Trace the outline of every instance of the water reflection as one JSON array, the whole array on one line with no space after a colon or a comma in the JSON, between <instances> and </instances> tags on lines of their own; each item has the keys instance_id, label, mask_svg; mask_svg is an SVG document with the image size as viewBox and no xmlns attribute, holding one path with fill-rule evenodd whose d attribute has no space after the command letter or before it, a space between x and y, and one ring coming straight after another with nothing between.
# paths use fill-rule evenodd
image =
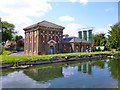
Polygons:
<instances>
[{"instance_id":1,"label":"water reflection","mask_svg":"<svg viewBox=\"0 0 120 90\"><path fill-rule=\"evenodd\" d=\"M36 81L45 81L46 82L55 78L63 77L62 71L62 67L57 67L55 68L51 68L37 69L33 69L28 71L24 71L24 75L25 74L31 78L32 79Z\"/></svg>"},{"instance_id":2,"label":"water reflection","mask_svg":"<svg viewBox=\"0 0 120 90\"><path fill-rule=\"evenodd\" d=\"M110 60L102 60L96 61L78 62L66 62L60 65L56 66L54 66L46 68L38 69L40 68L32 68L27 70L27 69L23 71L24 70L22 70L18 72L13 71L8 73L7 72L2 75L3 87L30 87L35 88L39 87L44 88L44 87L53 88L100 88L98 87L105 88L109 88L116 87L118 84L118 77L120 77L119 68L120 70L120 59L116 58L118 59ZM21 80L24 80L24 82L21 82ZM50 64L49 66L51 66Z\"/></svg>"},{"instance_id":3,"label":"water reflection","mask_svg":"<svg viewBox=\"0 0 120 90\"><path fill-rule=\"evenodd\" d=\"M91 63L86 63L88 64L82 64L78 65L78 71L85 73L92 74L92 67Z\"/></svg>"},{"instance_id":4,"label":"water reflection","mask_svg":"<svg viewBox=\"0 0 120 90\"><path fill-rule=\"evenodd\" d=\"M116 79L119 79L119 82L120 80L119 76L120 78L120 58L115 58L114 60L110 60L108 63L109 71L111 72L111 76Z\"/></svg>"},{"instance_id":5,"label":"water reflection","mask_svg":"<svg viewBox=\"0 0 120 90\"><path fill-rule=\"evenodd\" d=\"M94 65L100 67L98 68L104 69L105 68L104 63L105 65L104 61L98 61L94 62Z\"/></svg>"}]
</instances>

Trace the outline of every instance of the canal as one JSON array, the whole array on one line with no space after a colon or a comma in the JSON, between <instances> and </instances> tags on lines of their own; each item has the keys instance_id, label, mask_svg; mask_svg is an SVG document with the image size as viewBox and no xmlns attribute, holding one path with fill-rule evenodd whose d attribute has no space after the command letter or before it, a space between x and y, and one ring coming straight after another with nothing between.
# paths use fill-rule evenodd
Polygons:
<instances>
[{"instance_id":1,"label":"canal","mask_svg":"<svg viewBox=\"0 0 120 90\"><path fill-rule=\"evenodd\" d=\"M2 88L113 88L118 87L118 78L120 75L119 71L120 67L118 64L120 63L120 59L118 58L114 58L116 59L105 59L101 60L81 61L75 61L58 63L43 65L41 65L33 66L27 69L3 69L1 75L2 84Z\"/></svg>"}]
</instances>

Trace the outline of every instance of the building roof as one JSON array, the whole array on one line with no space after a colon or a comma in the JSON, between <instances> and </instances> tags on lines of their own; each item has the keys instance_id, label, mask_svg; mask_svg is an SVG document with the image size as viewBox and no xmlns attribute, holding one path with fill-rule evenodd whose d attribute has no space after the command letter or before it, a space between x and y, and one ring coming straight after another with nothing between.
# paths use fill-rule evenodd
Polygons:
<instances>
[{"instance_id":1,"label":"building roof","mask_svg":"<svg viewBox=\"0 0 120 90\"><path fill-rule=\"evenodd\" d=\"M80 37L70 37L62 39L62 42L65 43L70 43L75 42L82 43L80 42L85 43L89 43L91 42L78 38Z\"/></svg>"},{"instance_id":2,"label":"building roof","mask_svg":"<svg viewBox=\"0 0 120 90\"><path fill-rule=\"evenodd\" d=\"M39 22L35 24L29 26L25 28L22 29L25 30L36 27L37 26L41 26L50 27L57 28L64 29L65 27L55 24L51 22L45 21L46 20Z\"/></svg>"}]
</instances>

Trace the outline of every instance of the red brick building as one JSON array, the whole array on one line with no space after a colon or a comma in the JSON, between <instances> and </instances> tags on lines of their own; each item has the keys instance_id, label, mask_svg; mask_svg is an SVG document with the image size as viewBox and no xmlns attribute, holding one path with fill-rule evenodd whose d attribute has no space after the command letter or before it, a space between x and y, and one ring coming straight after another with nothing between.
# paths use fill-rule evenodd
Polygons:
<instances>
[{"instance_id":1,"label":"red brick building","mask_svg":"<svg viewBox=\"0 0 120 90\"><path fill-rule=\"evenodd\" d=\"M77 37L66 37L68 38L64 38L63 37L62 42L63 53L69 53L82 52L86 52L86 49L87 51L90 47L90 42L79 38Z\"/></svg>"},{"instance_id":2,"label":"red brick building","mask_svg":"<svg viewBox=\"0 0 120 90\"><path fill-rule=\"evenodd\" d=\"M27 27L23 29L25 32L25 36L24 49L24 53L30 55L48 54L60 53L62 51L61 48L61 43L63 32L64 27L61 26L47 21L43 21L38 23L37 23L33 25Z\"/></svg>"},{"instance_id":3,"label":"red brick building","mask_svg":"<svg viewBox=\"0 0 120 90\"><path fill-rule=\"evenodd\" d=\"M49 54L62 53L77 52L81 52L81 49L83 49L83 51L86 51L87 48L89 48L90 42L83 40L77 37L67 38L63 38L63 31L64 27L47 21L42 21L27 27L23 29L25 32L24 49L24 53L30 55L34 55Z\"/></svg>"}]
</instances>

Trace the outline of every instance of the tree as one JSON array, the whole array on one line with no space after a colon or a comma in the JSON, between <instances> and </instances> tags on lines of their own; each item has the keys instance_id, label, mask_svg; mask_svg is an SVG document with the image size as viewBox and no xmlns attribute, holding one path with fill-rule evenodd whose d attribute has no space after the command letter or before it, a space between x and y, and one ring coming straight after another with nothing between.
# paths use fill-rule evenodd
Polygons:
<instances>
[{"instance_id":1,"label":"tree","mask_svg":"<svg viewBox=\"0 0 120 90\"><path fill-rule=\"evenodd\" d=\"M108 40L104 39L100 41L100 46L105 46L107 41Z\"/></svg>"},{"instance_id":2,"label":"tree","mask_svg":"<svg viewBox=\"0 0 120 90\"><path fill-rule=\"evenodd\" d=\"M95 46L100 46L100 42L105 39L105 34L101 33L102 34L96 34L94 37L94 42Z\"/></svg>"},{"instance_id":3,"label":"tree","mask_svg":"<svg viewBox=\"0 0 120 90\"><path fill-rule=\"evenodd\" d=\"M2 28L1 17L0 20L0 43L2 43ZM1 44L0 46L1 48Z\"/></svg>"},{"instance_id":4,"label":"tree","mask_svg":"<svg viewBox=\"0 0 120 90\"><path fill-rule=\"evenodd\" d=\"M107 33L109 33L107 41L107 45L109 48L110 49L115 48L116 49L120 49L120 30L118 26L120 23L115 24L112 28L111 26L111 32L109 29L109 32Z\"/></svg>"},{"instance_id":5,"label":"tree","mask_svg":"<svg viewBox=\"0 0 120 90\"><path fill-rule=\"evenodd\" d=\"M5 21L2 21L2 42L6 42L8 40L12 40L14 34L16 34L15 30L13 29L15 28L14 24L9 23Z\"/></svg>"},{"instance_id":6,"label":"tree","mask_svg":"<svg viewBox=\"0 0 120 90\"><path fill-rule=\"evenodd\" d=\"M17 41L17 46L20 47L24 47L24 39L21 39Z\"/></svg>"},{"instance_id":7,"label":"tree","mask_svg":"<svg viewBox=\"0 0 120 90\"><path fill-rule=\"evenodd\" d=\"M108 63L107 61L108 65L109 69L107 69L111 72L111 76L115 79L119 80L120 82L120 77L119 79L120 75L120 71L119 73L120 65L119 61L120 63L120 58L119 57L115 57L117 58L114 58L114 60L110 60Z\"/></svg>"},{"instance_id":8,"label":"tree","mask_svg":"<svg viewBox=\"0 0 120 90\"><path fill-rule=\"evenodd\" d=\"M23 38L20 34L20 36L18 35L16 35L14 39L14 41L18 42L17 41Z\"/></svg>"},{"instance_id":9,"label":"tree","mask_svg":"<svg viewBox=\"0 0 120 90\"><path fill-rule=\"evenodd\" d=\"M13 48L17 45L16 44L14 41L7 41L4 46L6 48L12 49Z\"/></svg>"}]
</instances>

